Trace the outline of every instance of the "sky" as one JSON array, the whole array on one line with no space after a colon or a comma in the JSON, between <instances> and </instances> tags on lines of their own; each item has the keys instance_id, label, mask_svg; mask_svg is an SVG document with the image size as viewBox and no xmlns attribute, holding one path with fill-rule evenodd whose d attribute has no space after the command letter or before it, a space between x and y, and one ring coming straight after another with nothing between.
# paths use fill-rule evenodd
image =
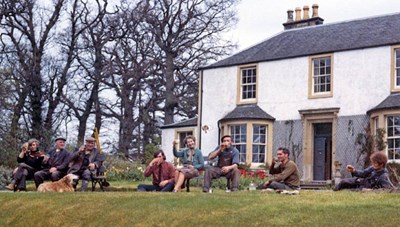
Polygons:
<instances>
[{"instance_id":1,"label":"sky","mask_svg":"<svg viewBox=\"0 0 400 227\"><path fill-rule=\"evenodd\" d=\"M241 0L238 6L239 22L234 30L227 34L227 37L238 44L237 52L245 49L263 41L283 31L283 25L287 20L287 10L290 9L294 10L297 7L303 8L304 5L308 5L310 9L310 18L312 14L312 10L311 6L314 4L319 4L319 16L324 19L324 24L333 23L361 18L370 17L400 12L400 0L312 0L314 1L306 0Z\"/></svg>"}]
</instances>

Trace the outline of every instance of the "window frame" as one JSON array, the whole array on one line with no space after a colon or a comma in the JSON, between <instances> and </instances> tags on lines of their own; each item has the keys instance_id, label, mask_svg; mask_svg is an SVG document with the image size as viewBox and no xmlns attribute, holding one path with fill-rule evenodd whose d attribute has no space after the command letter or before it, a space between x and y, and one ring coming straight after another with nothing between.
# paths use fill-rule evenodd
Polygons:
<instances>
[{"instance_id":1,"label":"window frame","mask_svg":"<svg viewBox=\"0 0 400 227\"><path fill-rule=\"evenodd\" d=\"M247 64L249 65L244 65L238 66L237 75L237 104L248 104L257 103L258 97L258 91L259 71L258 64ZM250 69L248 68L254 68L256 71L255 80L256 80L254 84L256 88L255 89L255 98L251 98L243 99L242 93L243 91L243 86L246 86L242 84L242 70L246 69ZM252 85L252 83L251 83L247 85Z\"/></svg>"},{"instance_id":2,"label":"window frame","mask_svg":"<svg viewBox=\"0 0 400 227\"><path fill-rule=\"evenodd\" d=\"M386 115L385 117L386 125L385 123L386 135L386 141L387 143L386 150L389 162L400 162L400 157L396 159L396 158L391 157L389 154L389 140L400 140L400 134L398 135L394 135L389 137L389 118L392 117L398 117L400 122L400 113L398 114L394 114ZM394 149L400 149L400 145L398 148L395 147Z\"/></svg>"},{"instance_id":3,"label":"window frame","mask_svg":"<svg viewBox=\"0 0 400 227\"><path fill-rule=\"evenodd\" d=\"M270 165L272 158L272 148L273 140L272 142L273 124L273 120L233 120L231 121L221 122L221 135L231 134L231 127L237 125L246 125L246 163L240 162L243 164L249 165L250 163L250 168L258 168L258 166L266 164L268 162ZM252 161L253 151L253 125L261 125L266 127L265 153L265 158L264 162L257 163ZM234 138L231 140L234 141Z\"/></svg>"},{"instance_id":4,"label":"window frame","mask_svg":"<svg viewBox=\"0 0 400 227\"><path fill-rule=\"evenodd\" d=\"M400 45L395 45L397 46L392 46L391 51L391 80L390 78L391 84L391 92L394 93L400 92L400 83L399 81L399 85L397 85L397 77L400 80L400 74L399 77L397 75L397 70L395 69L400 69L400 64L397 68L396 61L396 50L399 50L400 52Z\"/></svg>"},{"instance_id":5,"label":"window frame","mask_svg":"<svg viewBox=\"0 0 400 227\"><path fill-rule=\"evenodd\" d=\"M180 139L180 135L183 133L186 133L186 135L183 139L187 136L189 132L192 133L191 135L195 136L195 132L193 128L181 128L183 129L179 129L175 130L175 137L174 135L175 140L179 140L179 144L178 149L186 148L186 145L185 145L183 140Z\"/></svg>"},{"instance_id":6,"label":"window frame","mask_svg":"<svg viewBox=\"0 0 400 227\"><path fill-rule=\"evenodd\" d=\"M333 84L334 78L334 57L333 53L329 53L331 54L325 54L319 55L309 56L309 78L308 83L309 81L308 88L308 97L309 99L318 98L326 98L333 97L333 93L334 83ZM321 59L323 58L330 58L330 91L324 92L315 92L314 89L314 60Z\"/></svg>"}]
</instances>

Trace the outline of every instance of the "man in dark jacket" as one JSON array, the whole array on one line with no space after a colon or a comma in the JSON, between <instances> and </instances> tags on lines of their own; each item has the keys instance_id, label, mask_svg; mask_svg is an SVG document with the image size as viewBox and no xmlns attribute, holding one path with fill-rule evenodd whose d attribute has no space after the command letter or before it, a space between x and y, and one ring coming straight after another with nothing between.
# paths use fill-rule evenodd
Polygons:
<instances>
[{"instance_id":1,"label":"man in dark jacket","mask_svg":"<svg viewBox=\"0 0 400 227\"><path fill-rule=\"evenodd\" d=\"M43 162L44 162L44 166L43 170L39 171L34 174L34 179L36 188L45 180L50 178L52 181L56 181L60 179L65 176L68 169L68 165L70 158L70 154L65 148L65 143L66 139L61 137L55 139L55 148L49 151L48 155L45 156Z\"/></svg>"},{"instance_id":2,"label":"man in dark jacket","mask_svg":"<svg viewBox=\"0 0 400 227\"><path fill-rule=\"evenodd\" d=\"M378 189L390 189L394 188L394 187L389 178L389 174L385 166L388 160L387 156L382 152L376 152L371 155L370 160L372 164L371 166L363 170L357 170L351 165L346 166L347 171L351 173L353 177L344 179L336 186L334 190L337 191L343 189L369 190Z\"/></svg>"},{"instance_id":3,"label":"man in dark jacket","mask_svg":"<svg viewBox=\"0 0 400 227\"><path fill-rule=\"evenodd\" d=\"M92 175L96 175L96 171L102 166L102 162L105 160L105 156L98 151L95 147L95 139L92 137L88 137L84 146L79 147L81 148L76 148L72 155L70 166L70 169L68 170L68 174L71 173L76 175L80 177L82 181L81 191L87 191L88 184L91 179ZM76 187L78 180L74 180L73 186Z\"/></svg>"}]
</instances>

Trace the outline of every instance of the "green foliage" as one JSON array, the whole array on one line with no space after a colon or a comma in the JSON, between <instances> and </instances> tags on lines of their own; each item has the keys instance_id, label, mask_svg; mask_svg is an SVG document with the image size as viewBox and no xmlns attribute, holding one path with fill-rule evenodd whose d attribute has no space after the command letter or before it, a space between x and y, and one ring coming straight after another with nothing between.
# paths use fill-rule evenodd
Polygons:
<instances>
[{"instance_id":1,"label":"green foliage","mask_svg":"<svg viewBox=\"0 0 400 227\"><path fill-rule=\"evenodd\" d=\"M400 182L400 163L392 162L391 163L387 163L387 168L390 174L390 179L392 183L396 186L399 186Z\"/></svg>"},{"instance_id":2,"label":"green foliage","mask_svg":"<svg viewBox=\"0 0 400 227\"><path fill-rule=\"evenodd\" d=\"M105 168L106 166L106 171L105 175L107 179L107 180L112 181L123 180L138 181L142 181L145 179L144 175L144 171L145 167L142 164L129 161L125 158L121 156L108 156L105 162L104 163Z\"/></svg>"},{"instance_id":3,"label":"green foliage","mask_svg":"<svg viewBox=\"0 0 400 227\"><path fill-rule=\"evenodd\" d=\"M145 146L144 151L144 158L143 163L147 165L146 166L149 164L154 157L153 155L154 153L155 152L159 150L159 146L154 144L149 144Z\"/></svg>"},{"instance_id":4,"label":"green foliage","mask_svg":"<svg viewBox=\"0 0 400 227\"><path fill-rule=\"evenodd\" d=\"M0 166L0 188L2 191L5 187L7 185L11 182L12 170L14 169L1 165Z\"/></svg>"}]
</instances>

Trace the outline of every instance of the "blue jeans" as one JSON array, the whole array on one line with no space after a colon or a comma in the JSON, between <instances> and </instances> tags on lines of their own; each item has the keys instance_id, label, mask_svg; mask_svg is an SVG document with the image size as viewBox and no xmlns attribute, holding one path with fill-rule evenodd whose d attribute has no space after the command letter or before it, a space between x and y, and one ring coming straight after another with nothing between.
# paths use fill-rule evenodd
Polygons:
<instances>
[{"instance_id":1,"label":"blue jeans","mask_svg":"<svg viewBox=\"0 0 400 227\"><path fill-rule=\"evenodd\" d=\"M173 189L175 185L174 183L168 183L163 187L161 187L157 185L146 185L142 184L138 185L137 190L137 191L141 192L152 191L169 192L171 192Z\"/></svg>"}]
</instances>

